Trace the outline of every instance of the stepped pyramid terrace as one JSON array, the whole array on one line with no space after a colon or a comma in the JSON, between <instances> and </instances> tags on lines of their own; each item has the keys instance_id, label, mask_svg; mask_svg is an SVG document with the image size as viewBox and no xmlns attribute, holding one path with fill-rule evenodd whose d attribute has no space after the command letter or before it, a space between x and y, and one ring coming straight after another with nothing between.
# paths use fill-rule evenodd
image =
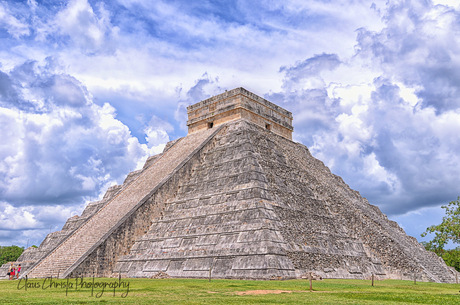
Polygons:
<instances>
[{"instance_id":1,"label":"stepped pyramid terrace","mask_svg":"<svg viewBox=\"0 0 460 305\"><path fill-rule=\"evenodd\" d=\"M242 88L236 88L188 107L188 135L168 143L162 153L149 158L142 169L129 174L123 184L109 188L101 201L89 203L81 215L69 218L61 231L50 233L38 248L28 248L18 260L29 278L90 276L107 277L152 277L163 273L171 277L206 278L211 274L213 278L244 279L286 279L299 278L311 271L324 278L340 278L363 279L374 275L380 279L413 279L415 274L418 281L455 282L455 272L433 253L425 250L413 237L407 236L400 227L328 169L323 163L312 156L306 146L292 141L292 113Z\"/></svg>"}]
</instances>

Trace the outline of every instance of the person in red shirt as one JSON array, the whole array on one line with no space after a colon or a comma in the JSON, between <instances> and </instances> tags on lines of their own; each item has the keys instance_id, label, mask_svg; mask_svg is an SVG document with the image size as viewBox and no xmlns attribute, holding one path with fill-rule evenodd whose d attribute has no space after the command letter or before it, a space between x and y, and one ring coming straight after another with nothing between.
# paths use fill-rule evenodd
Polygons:
<instances>
[{"instance_id":1,"label":"person in red shirt","mask_svg":"<svg viewBox=\"0 0 460 305\"><path fill-rule=\"evenodd\" d=\"M17 269L16 272L16 279L18 279L20 271L21 271L21 264L19 264Z\"/></svg>"},{"instance_id":2,"label":"person in red shirt","mask_svg":"<svg viewBox=\"0 0 460 305\"><path fill-rule=\"evenodd\" d=\"M15 272L16 270L14 265L13 265L10 272L10 280L13 280L15 276Z\"/></svg>"}]
</instances>

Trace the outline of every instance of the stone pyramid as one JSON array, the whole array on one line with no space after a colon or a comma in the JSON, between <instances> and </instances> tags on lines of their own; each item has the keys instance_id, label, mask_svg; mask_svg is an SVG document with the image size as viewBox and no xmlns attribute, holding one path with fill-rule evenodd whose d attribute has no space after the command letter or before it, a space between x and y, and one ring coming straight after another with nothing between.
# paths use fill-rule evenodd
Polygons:
<instances>
[{"instance_id":1,"label":"stone pyramid","mask_svg":"<svg viewBox=\"0 0 460 305\"><path fill-rule=\"evenodd\" d=\"M299 278L309 271L325 278L369 278L373 273L377 278L412 279L440 282L455 282L455 274L436 254L426 251L413 237L407 236L403 230L334 174L320 161L313 158L306 146L291 141L293 114L242 88L237 88L188 107L188 119L189 135L169 143L163 153L149 158L143 169L129 174L123 185L110 188L102 200L89 204L81 215L70 218L61 231L49 234L38 249L28 248L19 259L23 264L29 277L119 276L134 277L151 277L162 273L173 277L204 278L210 275L215 278L254 279L282 279Z\"/></svg>"}]
</instances>

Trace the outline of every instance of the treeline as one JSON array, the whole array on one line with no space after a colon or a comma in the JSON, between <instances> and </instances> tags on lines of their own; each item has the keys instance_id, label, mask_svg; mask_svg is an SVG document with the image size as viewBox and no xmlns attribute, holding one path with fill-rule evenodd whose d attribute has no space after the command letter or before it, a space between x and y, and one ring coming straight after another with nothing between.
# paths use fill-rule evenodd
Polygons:
<instances>
[{"instance_id":1,"label":"treeline","mask_svg":"<svg viewBox=\"0 0 460 305\"><path fill-rule=\"evenodd\" d=\"M10 246L0 246L0 266L8 262L12 261L16 261L19 256L23 253L24 249L23 247L19 247L14 245Z\"/></svg>"}]
</instances>

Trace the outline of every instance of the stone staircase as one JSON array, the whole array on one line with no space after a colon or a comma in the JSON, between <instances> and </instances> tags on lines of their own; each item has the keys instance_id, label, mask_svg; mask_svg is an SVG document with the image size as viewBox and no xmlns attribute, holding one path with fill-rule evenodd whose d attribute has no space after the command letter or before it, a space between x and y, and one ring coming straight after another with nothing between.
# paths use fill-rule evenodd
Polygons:
<instances>
[{"instance_id":1,"label":"stone staircase","mask_svg":"<svg viewBox=\"0 0 460 305\"><path fill-rule=\"evenodd\" d=\"M147 168L90 219L65 240L48 255L36 264L32 269L27 272L28 278L61 277L66 277L74 269L99 245L116 229L127 215L134 210L151 195L152 190L169 179L176 168L180 168L189 157L194 154L201 144L218 132L221 128L215 128L194 133L187 136L178 141L150 166Z\"/></svg>"},{"instance_id":2,"label":"stone staircase","mask_svg":"<svg viewBox=\"0 0 460 305\"><path fill-rule=\"evenodd\" d=\"M404 231L395 223L393 225L391 221L383 221L379 223L385 226L389 224L391 225L386 227L386 231L392 231L392 237L396 240L400 247L406 251L407 256L411 258L419 267L420 269L416 271L418 278L422 277L422 280L427 280L438 283L451 283L455 282L455 274L447 267L442 258L438 257L434 252L427 251L415 238L411 237L408 238ZM413 274L409 276L413 278Z\"/></svg>"},{"instance_id":3,"label":"stone staircase","mask_svg":"<svg viewBox=\"0 0 460 305\"><path fill-rule=\"evenodd\" d=\"M423 267L423 271L429 276L431 281L439 283L451 283L455 282L455 274L451 271L450 273L445 271L446 267L445 264L440 257L433 253L429 253L429 255L423 256L417 255L417 259Z\"/></svg>"},{"instance_id":4,"label":"stone staircase","mask_svg":"<svg viewBox=\"0 0 460 305\"><path fill-rule=\"evenodd\" d=\"M392 232L391 237L399 246L401 250L405 251L407 255L419 268L416 272L417 279L427 281L425 280L438 283L455 283L455 273L453 272L447 267L442 258L438 257L434 252L427 251L414 237L408 237L402 229L394 222L386 220L383 218L378 218L374 215L373 219L378 219L378 223L382 226L385 227L387 232ZM414 274L410 274L408 278L413 279Z\"/></svg>"}]
</instances>

